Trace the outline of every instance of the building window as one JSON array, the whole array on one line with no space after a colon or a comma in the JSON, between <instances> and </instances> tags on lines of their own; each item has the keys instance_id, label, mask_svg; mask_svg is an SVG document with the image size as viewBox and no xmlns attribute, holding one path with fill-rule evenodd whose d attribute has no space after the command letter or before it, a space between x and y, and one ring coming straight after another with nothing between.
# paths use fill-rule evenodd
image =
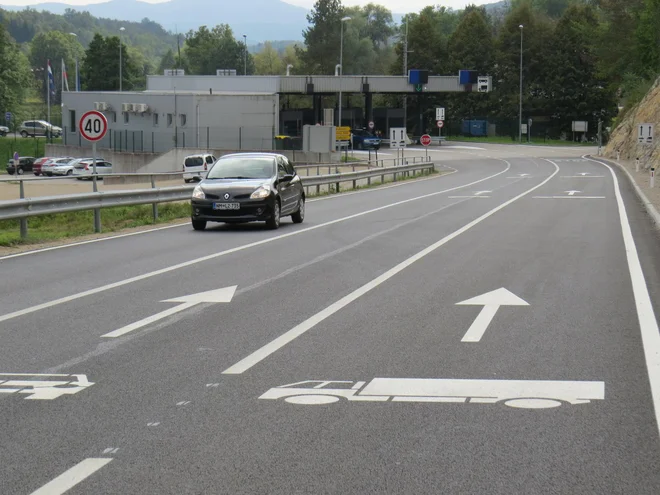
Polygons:
<instances>
[{"instance_id":1,"label":"building window","mask_svg":"<svg viewBox=\"0 0 660 495\"><path fill-rule=\"evenodd\" d=\"M167 127L172 127L173 121L173 115L170 113L168 113L167 116Z\"/></svg>"},{"instance_id":2,"label":"building window","mask_svg":"<svg viewBox=\"0 0 660 495\"><path fill-rule=\"evenodd\" d=\"M127 124L129 123L129 113L127 112L123 112L124 118L124 123Z\"/></svg>"},{"instance_id":3,"label":"building window","mask_svg":"<svg viewBox=\"0 0 660 495\"><path fill-rule=\"evenodd\" d=\"M153 116L153 124L154 126L158 126L159 124L159 115L158 113L154 113Z\"/></svg>"},{"instance_id":4,"label":"building window","mask_svg":"<svg viewBox=\"0 0 660 495\"><path fill-rule=\"evenodd\" d=\"M115 123L116 123L117 119L117 114L116 112L112 112L112 122Z\"/></svg>"},{"instance_id":5,"label":"building window","mask_svg":"<svg viewBox=\"0 0 660 495\"><path fill-rule=\"evenodd\" d=\"M187 119L186 114L180 114L180 123L181 127L185 127L186 125Z\"/></svg>"},{"instance_id":6,"label":"building window","mask_svg":"<svg viewBox=\"0 0 660 495\"><path fill-rule=\"evenodd\" d=\"M76 111L74 110L69 110L69 127L71 131L71 132L75 133L77 131L76 126L77 126L76 115Z\"/></svg>"}]
</instances>

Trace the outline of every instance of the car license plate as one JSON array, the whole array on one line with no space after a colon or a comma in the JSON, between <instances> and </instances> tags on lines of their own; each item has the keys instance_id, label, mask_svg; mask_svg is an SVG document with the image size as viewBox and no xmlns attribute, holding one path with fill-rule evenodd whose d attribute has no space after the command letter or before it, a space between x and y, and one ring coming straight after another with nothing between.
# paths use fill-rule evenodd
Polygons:
<instances>
[{"instance_id":1,"label":"car license plate","mask_svg":"<svg viewBox=\"0 0 660 495\"><path fill-rule=\"evenodd\" d=\"M213 205L213 209L216 210L239 210L240 208L240 203L214 203Z\"/></svg>"}]
</instances>

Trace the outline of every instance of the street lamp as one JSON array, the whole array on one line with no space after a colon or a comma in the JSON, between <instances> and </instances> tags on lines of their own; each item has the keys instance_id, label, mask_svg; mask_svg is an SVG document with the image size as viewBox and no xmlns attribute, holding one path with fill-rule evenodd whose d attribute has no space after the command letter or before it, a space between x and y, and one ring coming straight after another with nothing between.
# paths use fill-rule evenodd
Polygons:
<instances>
[{"instance_id":1,"label":"street lamp","mask_svg":"<svg viewBox=\"0 0 660 495\"><path fill-rule=\"evenodd\" d=\"M119 55L119 90L121 93L123 84L122 62L122 40L121 33L125 32L125 27L120 27L119 32L120 30L120 34L119 38L120 40Z\"/></svg>"},{"instance_id":2,"label":"street lamp","mask_svg":"<svg viewBox=\"0 0 660 495\"><path fill-rule=\"evenodd\" d=\"M248 76L247 75L247 55L248 51L247 46L247 35L243 34L244 42L244 75Z\"/></svg>"},{"instance_id":3,"label":"street lamp","mask_svg":"<svg viewBox=\"0 0 660 495\"><path fill-rule=\"evenodd\" d=\"M76 55L75 64L75 75L76 79L75 80L75 84L76 92L80 91L79 86L79 65L78 58ZM79 36L75 33L71 32L68 34L77 38Z\"/></svg>"},{"instance_id":4,"label":"street lamp","mask_svg":"<svg viewBox=\"0 0 660 495\"><path fill-rule=\"evenodd\" d=\"M338 118L338 126L341 127L342 125L342 89L343 67L343 32L344 22L351 20L351 17L345 17L341 19L340 52L339 83L339 95Z\"/></svg>"},{"instance_id":5,"label":"street lamp","mask_svg":"<svg viewBox=\"0 0 660 495\"><path fill-rule=\"evenodd\" d=\"M523 30L524 26L519 24L520 32L520 84L519 107L519 142L522 143L522 109L523 87ZM526 131L529 132L529 129Z\"/></svg>"}]
</instances>

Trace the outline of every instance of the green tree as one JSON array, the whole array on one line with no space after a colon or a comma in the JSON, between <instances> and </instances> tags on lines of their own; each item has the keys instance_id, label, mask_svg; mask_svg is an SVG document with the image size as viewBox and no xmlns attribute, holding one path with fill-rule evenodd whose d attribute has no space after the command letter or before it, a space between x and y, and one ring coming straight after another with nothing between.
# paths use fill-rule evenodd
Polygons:
<instances>
[{"instance_id":1,"label":"green tree","mask_svg":"<svg viewBox=\"0 0 660 495\"><path fill-rule=\"evenodd\" d=\"M266 42L262 50L254 56L255 73L259 75L278 75L282 74L285 68L282 59L277 51L275 50L270 42Z\"/></svg>"},{"instance_id":2,"label":"green tree","mask_svg":"<svg viewBox=\"0 0 660 495\"><path fill-rule=\"evenodd\" d=\"M20 109L25 100L28 92L33 86L33 82L28 59L19 49L17 45L11 41L3 25L0 22L0 67L4 68L0 72L0 111L3 113L9 111L16 115L20 115Z\"/></svg>"},{"instance_id":3,"label":"green tree","mask_svg":"<svg viewBox=\"0 0 660 495\"><path fill-rule=\"evenodd\" d=\"M303 36L305 44L305 50L299 50L299 56L306 72L310 74L334 74L335 65L339 63L340 55L341 20L344 15L344 9L340 0L317 0L311 12L307 17L310 27L303 32Z\"/></svg>"},{"instance_id":4,"label":"green tree","mask_svg":"<svg viewBox=\"0 0 660 495\"><path fill-rule=\"evenodd\" d=\"M660 72L660 0L645 0L643 10L641 10L635 34L637 43L636 56L638 69L637 72L644 77L654 79Z\"/></svg>"},{"instance_id":5,"label":"green tree","mask_svg":"<svg viewBox=\"0 0 660 495\"><path fill-rule=\"evenodd\" d=\"M229 26L224 24L214 27L210 32L206 26L202 26L196 31L191 31L186 35L185 54L189 70L192 74L201 75L215 75L217 69L236 69L238 74L244 74L245 44L235 39L233 32ZM251 54L248 54L247 73L250 74L254 72L254 62Z\"/></svg>"},{"instance_id":6,"label":"green tree","mask_svg":"<svg viewBox=\"0 0 660 495\"><path fill-rule=\"evenodd\" d=\"M285 70L288 65L292 65L291 73L301 73L301 62L298 55L299 51L298 45L294 44L290 44L285 47L282 59Z\"/></svg>"},{"instance_id":7,"label":"green tree","mask_svg":"<svg viewBox=\"0 0 660 495\"><path fill-rule=\"evenodd\" d=\"M119 89L119 68L120 40L118 36L104 37L97 33L90 43L85 53L85 59L82 65L82 83L85 90L92 91L115 91ZM133 48L129 49L122 42L121 46L122 62L122 90L129 90L139 89L145 87L145 70L143 60L137 60L136 52Z\"/></svg>"},{"instance_id":8,"label":"green tree","mask_svg":"<svg viewBox=\"0 0 660 495\"><path fill-rule=\"evenodd\" d=\"M64 88L62 77L61 65L63 60L66 66L69 77L69 90L75 90L75 76L71 77L72 73L71 71L75 66L75 61L83 59L84 53L84 49L75 36L56 31L51 31L44 33L40 33L35 36L30 45L30 61L33 69L40 69L46 67L47 60L50 60L55 81L56 93L51 99L51 103L59 103L61 92ZM45 84L44 87L43 98L46 99L45 88ZM37 70L35 73L40 74L40 80L42 72Z\"/></svg>"},{"instance_id":9,"label":"green tree","mask_svg":"<svg viewBox=\"0 0 660 495\"><path fill-rule=\"evenodd\" d=\"M163 75L165 70L176 69L177 61L173 50L169 49L163 56L160 61L157 70L157 75Z\"/></svg>"},{"instance_id":10,"label":"green tree","mask_svg":"<svg viewBox=\"0 0 660 495\"><path fill-rule=\"evenodd\" d=\"M573 120L588 120L592 129L596 128L599 119L603 119L606 124L618 112L614 93L606 82L599 75L594 44L594 33L598 27L598 21L595 10L588 6L573 5L567 9L557 24L550 44L551 54L546 60L548 69L544 77L546 97L550 108L548 113L564 131L570 131L570 125Z\"/></svg>"}]
</instances>

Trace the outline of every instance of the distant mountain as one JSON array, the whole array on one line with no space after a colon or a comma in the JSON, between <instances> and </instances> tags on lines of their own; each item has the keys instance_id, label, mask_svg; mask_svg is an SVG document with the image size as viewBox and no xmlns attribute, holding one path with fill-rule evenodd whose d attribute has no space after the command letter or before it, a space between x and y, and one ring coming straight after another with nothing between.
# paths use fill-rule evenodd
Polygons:
<instances>
[{"instance_id":1,"label":"distant mountain","mask_svg":"<svg viewBox=\"0 0 660 495\"><path fill-rule=\"evenodd\" d=\"M238 2L222 2L222 5L209 0L171 0L164 3L152 4L135 0L112 0L107 2L80 6L74 6L61 3L44 3L31 6L34 10L44 10L61 15L68 9L87 12L96 17L138 22L146 18L161 24L165 29L181 33L198 29L202 24L211 27L220 24L229 24L238 39L247 34L248 44L270 40L302 40L302 33L308 24L306 18L307 10L278 0L245 0ZM2 6L3 9L12 11L23 10L23 6Z\"/></svg>"}]
</instances>

